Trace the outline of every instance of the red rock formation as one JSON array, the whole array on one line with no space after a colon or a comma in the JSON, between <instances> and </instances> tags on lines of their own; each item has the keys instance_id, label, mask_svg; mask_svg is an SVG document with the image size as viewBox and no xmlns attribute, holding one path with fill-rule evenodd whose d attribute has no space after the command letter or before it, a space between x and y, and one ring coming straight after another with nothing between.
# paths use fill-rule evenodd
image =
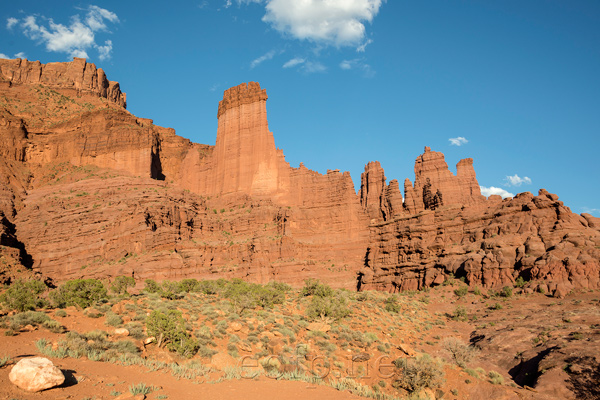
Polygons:
<instances>
[{"instance_id":1,"label":"red rock formation","mask_svg":"<svg viewBox=\"0 0 600 400\"><path fill-rule=\"evenodd\" d=\"M409 210L414 213L426 209L432 209L441 205L471 205L484 202L485 198L481 195L479 186L476 179L472 159L461 160L457 165L457 176L453 175L449 170L442 153L431 151L429 147L425 147L425 152L415 160L415 182L414 187L410 187L410 181L405 181L405 193ZM434 201L435 194L439 197ZM443 197L442 203L438 200Z\"/></svg>"},{"instance_id":2,"label":"red rock formation","mask_svg":"<svg viewBox=\"0 0 600 400\"><path fill-rule=\"evenodd\" d=\"M465 277L468 284L486 287L500 287L512 284L520 276L527 280L536 280L550 282L549 289L554 292L558 283L566 284L568 288L600 288L600 230L597 226L600 219L571 213L556 196L542 189L537 197L525 192L505 201L493 200L483 211L477 207L444 207L435 211L427 210L392 221L371 225L372 237L367 259L367 268L362 270L361 288L395 291L400 290L413 290L443 282L447 274L452 273L458 277Z\"/></svg>"},{"instance_id":3,"label":"red rock formation","mask_svg":"<svg viewBox=\"0 0 600 400\"><path fill-rule=\"evenodd\" d=\"M361 204L364 210L370 218L376 220L380 219L389 220L403 213L403 205L402 196L399 189L399 185L397 180L392 180L389 185L386 185L386 178L379 162L370 162L365 167L365 171L361 176L361 187L359 193Z\"/></svg>"},{"instance_id":4,"label":"red rock formation","mask_svg":"<svg viewBox=\"0 0 600 400\"><path fill-rule=\"evenodd\" d=\"M480 194L471 159L459 161L456 176L449 171L442 154L427 149L416 161L414 187L408 179L404 182L404 203L397 180L387 181L378 161L366 165L358 197L349 173L332 170L323 175L302 166L292 169L276 146L266 118L266 92L256 83L243 84L226 91L219 105L217 138L215 147L192 143L176 135L173 129L156 127L150 119L137 118L124 109L125 95L94 66L77 58L74 62L43 65L22 60L0 60L0 256L12 266L20 263L55 279L126 274L157 279L239 277L261 283L276 279L299 285L307 277L318 277L338 287L355 288L357 272L360 287L387 290L414 289L442 282L449 273L464 277L470 284L494 287L510 284L518 276L539 281L560 293L571 287L599 287L600 221L589 215L576 216L553 195L541 190L538 196L525 193L507 201L493 195L487 200Z\"/></svg>"},{"instance_id":5,"label":"red rock formation","mask_svg":"<svg viewBox=\"0 0 600 400\"><path fill-rule=\"evenodd\" d=\"M74 58L73 62L65 63L56 63L42 64L38 61L31 62L25 59L18 59L10 60L0 59L0 81L8 82L12 85L23 84L40 84L48 87L74 91L77 96L88 94L105 98L123 107L126 107L126 94L121 92L119 82L108 81L103 69L97 69L95 65L88 63L82 58Z\"/></svg>"}]
</instances>

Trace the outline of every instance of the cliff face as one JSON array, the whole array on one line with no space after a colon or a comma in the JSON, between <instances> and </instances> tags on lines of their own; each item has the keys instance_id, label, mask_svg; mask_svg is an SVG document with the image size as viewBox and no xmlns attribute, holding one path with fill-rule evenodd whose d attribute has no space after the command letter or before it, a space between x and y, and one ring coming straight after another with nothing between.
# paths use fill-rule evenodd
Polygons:
<instances>
[{"instance_id":1,"label":"cliff face","mask_svg":"<svg viewBox=\"0 0 600 400\"><path fill-rule=\"evenodd\" d=\"M20 265L57 280L91 276L110 277L126 274L141 278L167 279L237 277L256 282L285 281L299 286L307 277L316 277L338 287L397 291L441 284L450 272L471 284L493 288L510 284L520 277L549 284L549 289L600 287L600 220L589 215L575 215L553 195L542 190L537 197L525 192L511 199L481 196L471 158L458 162L456 175L450 172L442 154L427 148L416 160L414 184L406 178L403 197L398 180L387 181L379 161L366 164L357 196L349 173L332 170L323 175L302 166L292 169L269 131L266 113L267 93L254 81L226 90L217 112L218 124L216 146L198 145L178 136L172 129L155 126L151 120L135 117L125 110L125 98L117 83L108 81L102 70L77 58L71 63L42 64L23 60L0 60L0 256L4 260L0 280L7 281Z\"/></svg>"},{"instance_id":2,"label":"cliff face","mask_svg":"<svg viewBox=\"0 0 600 400\"><path fill-rule=\"evenodd\" d=\"M545 285L553 293L560 284L562 293L573 288L600 288L600 220L588 214L575 215L553 194L541 189L537 197L527 192L505 200L499 196L481 197L470 158L458 163L456 177L449 171L442 155L425 148L425 153L417 158L415 165L415 187L407 179L405 183L405 201L401 213L389 214L388 190L382 170L378 163L368 165L362 178L361 196L363 207L371 216L370 237L365 266L359 273L359 288L364 289L375 289L391 291L414 290L443 283L450 273L472 285L488 288L510 286L519 278Z\"/></svg>"},{"instance_id":3,"label":"cliff face","mask_svg":"<svg viewBox=\"0 0 600 400\"><path fill-rule=\"evenodd\" d=\"M326 263L331 261L334 269L336 264L341 265L336 284L348 287L355 287L355 272L362 264L368 233L365 216L356 197L350 174L331 171L325 176L303 167L292 168L285 160L282 150L276 148L273 135L269 130L266 114L267 93L257 83L251 82L226 90L218 110L218 127L216 144L211 154L200 162L184 161L188 167L186 176L181 179L181 185L198 194L214 196L221 196L225 199L241 195L247 195L257 199L272 201L276 205L287 208L284 218L284 236L298 242L291 257L305 263L308 258L311 262ZM322 274L321 267L303 267L307 275Z\"/></svg>"},{"instance_id":4,"label":"cliff face","mask_svg":"<svg viewBox=\"0 0 600 400\"><path fill-rule=\"evenodd\" d=\"M79 58L74 58L73 62L65 63L56 63L42 64L38 61L32 62L22 59L6 60L0 58L0 84L7 86L24 84L33 85L37 84L52 88L58 88L64 91L70 91L77 96L88 94L104 98L124 108L126 104L126 94L121 92L119 82L108 81L104 72L101 68L97 69L94 64L87 63L85 59Z\"/></svg>"}]
</instances>

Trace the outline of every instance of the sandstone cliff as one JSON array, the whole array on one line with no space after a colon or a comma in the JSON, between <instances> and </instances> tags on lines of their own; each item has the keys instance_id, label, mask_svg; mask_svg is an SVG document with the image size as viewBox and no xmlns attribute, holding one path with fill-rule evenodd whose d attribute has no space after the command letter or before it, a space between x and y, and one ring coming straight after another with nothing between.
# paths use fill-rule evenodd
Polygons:
<instances>
[{"instance_id":1,"label":"sandstone cliff","mask_svg":"<svg viewBox=\"0 0 600 400\"><path fill-rule=\"evenodd\" d=\"M56 63L42 64L38 61L31 62L25 59L18 59L10 60L0 59L0 83L4 82L5 86L25 84L34 85L38 84L51 88L56 88L66 91L70 91L77 96L92 95L104 98L123 107L126 107L126 94L121 92L119 82L108 81L104 72L101 68L97 69L94 64L87 63L85 59L79 58L74 58L73 62L65 63Z\"/></svg>"},{"instance_id":2,"label":"sandstone cliff","mask_svg":"<svg viewBox=\"0 0 600 400\"><path fill-rule=\"evenodd\" d=\"M442 154L427 148L415 161L414 184L406 178L403 197L398 180L388 182L378 161L367 164L357 196L349 173L334 170L322 175L303 166L291 167L269 131L266 112L267 93L254 81L226 90L217 110L218 124L216 146L198 145L176 135L174 129L158 127L150 119L138 118L125 110L125 98L117 83L108 81L103 71L79 58L70 63L41 64L24 60L0 60L0 256L3 260L5 278L21 266L57 280L88 276L111 277L124 274L157 279L238 277L257 282L279 280L298 285L307 277L317 277L337 287L394 291L419 288L442 283L450 273L463 278L470 284L497 288L512 283L519 277L547 286L549 290L600 286L600 220L589 215L575 215L553 195L541 190L537 197L525 192L511 199L481 196L471 158L459 161L456 174L450 172Z\"/></svg>"}]
</instances>

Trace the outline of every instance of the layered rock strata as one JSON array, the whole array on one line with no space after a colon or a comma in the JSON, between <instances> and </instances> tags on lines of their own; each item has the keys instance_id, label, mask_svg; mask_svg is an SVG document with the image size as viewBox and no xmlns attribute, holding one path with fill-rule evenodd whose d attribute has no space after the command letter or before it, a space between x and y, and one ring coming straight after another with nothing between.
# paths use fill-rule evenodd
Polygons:
<instances>
[{"instance_id":1,"label":"layered rock strata","mask_svg":"<svg viewBox=\"0 0 600 400\"><path fill-rule=\"evenodd\" d=\"M103 69L97 69L95 65L88 63L82 58L74 58L73 62L42 64L38 61L31 62L25 59L18 59L10 60L0 59L0 83L6 86L26 84L31 85L41 85L51 88L57 88L64 91L71 91L77 96L88 94L104 98L123 107L126 107L126 94L121 92L119 83L108 80Z\"/></svg>"},{"instance_id":2,"label":"layered rock strata","mask_svg":"<svg viewBox=\"0 0 600 400\"><path fill-rule=\"evenodd\" d=\"M506 201L496 196L482 197L471 158L459 161L456 174L450 172L442 154L427 148L416 160L414 184L406 178L403 197L398 180L388 182L378 161L367 164L357 196L349 173L332 170L323 175L304 167L291 168L269 130L266 114L267 92L254 82L227 89L217 111L218 123L216 146L198 145L176 135L174 129L158 127L150 119L138 118L125 110L125 98L117 83L108 81L103 71L79 58L70 63L42 64L25 60L0 60L0 256L12 271L19 264L57 280L92 276L108 278L123 274L158 279L239 277L256 282L278 280L300 285L305 278L317 277L337 287L398 291L440 284L451 273L474 285L497 287L511 284L519 277L540 282L550 291L599 287L599 220L589 215L575 215L553 195L541 190L537 197L526 192Z\"/></svg>"}]
</instances>

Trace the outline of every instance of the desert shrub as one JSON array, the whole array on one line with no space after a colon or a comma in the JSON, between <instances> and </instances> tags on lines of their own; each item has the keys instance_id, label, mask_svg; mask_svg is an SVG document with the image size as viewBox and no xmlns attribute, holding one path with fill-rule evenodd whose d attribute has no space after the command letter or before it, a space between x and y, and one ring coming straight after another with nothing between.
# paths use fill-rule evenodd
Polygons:
<instances>
[{"instance_id":1,"label":"desert shrub","mask_svg":"<svg viewBox=\"0 0 600 400\"><path fill-rule=\"evenodd\" d=\"M282 304L285 302L285 298L286 290L282 290L282 286L266 285L267 286L254 285L255 289L256 304L264 308L272 308L276 304Z\"/></svg>"},{"instance_id":2,"label":"desert shrub","mask_svg":"<svg viewBox=\"0 0 600 400\"><path fill-rule=\"evenodd\" d=\"M285 301L285 292L278 287L268 285L264 286L248 283L240 279L234 279L228 282L222 295L228 299L233 309L233 313L240 314L246 309L253 308L257 306L265 308L272 307L276 304L283 304Z\"/></svg>"},{"instance_id":3,"label":"desert shrub","mask_svg":"<svg viewBox=\"0 0 600 400\"><path fill-rule=\"evenodd\" d=\"M62 318L67 316L67 314L65 310L61 309L60 309L56 311L55 314L57 317L61 317Z\"/></svg>"},{"instance_id":4,"label":"desert shrub","mask_svg":"<svg viewBox=\"0 0 600 400\"><path fill-rule=\"evenodd\" d=\"M106 314L105 326L106 325L116 327L120 326L124 323L122 317L112 312L110 312Z\"/></svg>"},{"instance_id":5,"label":"desert shrub","mask_svg":"<svg viewBox=\"0 0 600 400\"><path fill-rule=\"evenodd\" d=\"M35 280L24 281L22 280L17 280L9 286L7 290L0 296L0 302L4 304L7 308L21 312L29 310L33 310L46 306L47 302L43 299L39 298L39 295L44 292L47 288L43 282Z\"/></svg>"},{"instance_id":6,"label":"desert shrub","mask_svg":"<svg viewBox=\"0 0 600 400\"><path fill-rule=\"evenodd\" d=\"M464 297L467 293L468 295L468 286L462 286L457 289L454 290L455 295L460 298Z\"/></svg>"},{"instance_id":7,"label":"desert shrub","mask_svg":"<svg viewBox=\"0 0 600 400\"><path fill-rule=\"evenodd\" d=\"M351 312L347 305L346 298L339 296L325 297L317 296L313 296L304 314L310 319L314 320L320 318L330 318L335 320L339 320L348 316L352 313Z\"/></svg>"},{"instance_id":8,"label":"desert shrub","mask_svg":"<svg viewBox=\"0 0 600 400\"><path fill-rule=\"evenodd\" d=\"M281 282L272 281L268 283L267 283L266 287L271 288L276 291L286 293L292 291L293 288L289 285L285 283Z\"/></svg>"},{"instance_id":9,"label":"desert shrub","mask_svg":"<svg viewBox=\"0 0 600 400\"><path fill-rule=\"evenodd\" d=\"M500 296L508 298L512 296L513 292L513 288L509 286L506 286L502 288L500 292Z\"/></svg>"},{"instance_id":10,"label":"desert shrub","mask_svg":"<svg viewBox=\"0 0 600 400\"><path fill-rule=\"evenodd\" d=\"M206 358L210 359L214 354L218 353L218 351L211 349L208 346L204 345L200 345L197 354L202 358Z\"/></svg>"},{"instance_id":11,"label":"desert shrub","mask_svg":"<svg viewBox=\"0 0 600 400\"><path fill-rule=\"evenodd\" d=\"M158 293L160 290L160 285L155 281L150 279L146 279L145 282L145 284L144 291L148 293Z\"/></svg>"},{"instance_id":12,"label":"desert shrub","mask_svg":"<svg viewBox=\"0 0 600 400\"><path fill-rule=\"evenodd\" d=\"M171 300L177 299L183 297L179 294L183 292L183 290L180 283L166 280L161 283L160 288L158 292L161 297Z\"/></svg>"},{"instance_id":13,"label":"desert shrub","mask_svg":"<svg viewBox=\"0 0 600 400\"><path fill-rule=\"evenodd\" d=\"M527 284L527 280L526 282L523 277L519 276L516 280L514 284L515 287L518 288L522 288Z\"/></svg>"},{"instance_id":14,"label":"desert shrub","mask_svg":"<svg viewBox=\"0 0 600 400\"><path fill-rule=\"evenodd\" d=\"M69 306L78 306L82 308L86 308L98 301L107 298L107 291L101 281L94 279L74 279L76 280L67 281L56 289L50 292L50 298L54 305L60 308L63 308Z\"/></svg>"},{"instance_id":15,"label":"desert shrub","mask_svg":"<svg viewBox=\"0 0 600 400\"><path fill-rule=\"evenodd\" d=\"M14 330L18 330L26 325L39 326L52 319L49 316L42 312L30 311L20 313L16 314L10 317L9 321L9 325L10 329Z\"/></svg>"},{"instance_id":16,"label":"desert shrub","mask_svg":"<svg viewBox=\"0 0 600 400\"><path fill-rule=\"evenodd\" d=\"M2 368L7 365L11 363L12 360L11 360L10 356L5 356L1 358L0 359L0 368Z\"/></svg>"},{"instance_id":17,"label":"desert shrub","mask_svg":"<svg viewBox=\"0 0 600 400\"><path fill-rule=\"evenodd\" d=\"M356 294L355 299L357 301L364 302L362 301L367 301L371 298L370 297L368 292L360 292Z\"/></svg>"},{"instance_id":18,"label":"desert shrub","mask_svg":"<svg viewBox=\"0 0 600 400\"><path fill-rule=\"evenodd\" d=\"M302 296L310 296L327 297L331 297L334 292L332 288L325 284L320 283L318 280L310 278L305 280L305 284L301 292Z\"/></svg>"},{"instance_id":19,"label":"desert shrub","mask_svg":"<svg viewBox=\"0 0 600 400\"><path fill-rule=\"evenodd\" d=\"M121 276L117 276L112 283L110 288L112 292L118 295L128 295L127 288L135 286L135 280L133 277Z\"/></svg>"},{"instance_id":20,"label":"desert shrub","mask_svg":"<svg viewBox=\"0 0 600 400\"><path fill-rule=\"evenodd\" d=\"M43 327L54 333L61 333L65 332L65 328L57 321L51 319L47 321L45 321L42 325Z\"/></svg>"},{"instance_id":21,"label":"desert shrub","mask_svg":"<svg viewBox=\"0 0 600 400\"><path fill-rule=\"evenodd\" d=\"M174 310L168 310L165 312L154 310L148 317L146 320L146 326L148 334L157 338L158 344L159 346L172 340L178 336L179 332L185 332L185 322L180 311Z\"/></svg>"},{"instance_id":22,"label":"desert shrub","mask_svg":"<svg viewBox=\"0 0 600 400\"><path fill-rule=\"evenodd\" d=\"M195 279L189 278L190 279L185 279L179 282L179 290L183 292L188 293L195 291L195 289L199 282Z\"/></svg>"},{"instance_id":23,"label":"desert shrub","mask_svg":"<svg viewBox=\"0 0 600 400\"><path fill-rule=\"evenodd\" d=\"M150 393L154 390L154 386L149 386L144 383L140 383L136 385L131 385L129 388L130 393L135 396L140 395L146 395Z\"/></svg>"},{"instance_id":24,"label":"desert shrub","mask_svg":"<svg viewBox=\"0 0 600 400\"><path fill-rule=\"evenodd\" d=\"M443 340L442 343L443 348L450 353L453 361L461 368L465 368L468 363L478 354L478 350L475 348L466 344L459 339L452 337L448 337Z\"/></svg>"},{"instance_id":25,"label":"desert shrub","mask_svg":"<svg viewBox=\"0 0 600 400\"><path fill-rule=\"evenodd\" d=\"M154 310L146 320L146 326L148 334L157 338L158 345L162 347L163 343L169 351L173 351L187 357L192 357L197 351L199 347L198 342L189 335L185 328L186 323L182 316L181 312L174 310L169 310L165 312Z\"/></svg>"},{"instance_id":26,"label":"desert shrub","mask_svg":"<svg viewBox=\"0 0 600 400\"><path fill-rule=\"evenodd\" d=\"M239 355L237 346L233 343L228 343L227 348L228 354L235 358L237 358Z\"/></svg>"},{"instance_id":27,"label":"desert shrub","mask_svg":"<svg viewBox=\"0 0 600 400\"><path fill-rule=\"evenodd\" d=\"M399 379L394 384L411 392L417 391L423 388L435 388L441 386L444 382L444 371L441 361L433 358L426 353L416 358L406 359L408 358L399 358L393 362L398 370Z\"/></svg>"},{"instance_id":28,"label":"desert shrub","mask_svg":"<svg viewBox=\"0 0 600 400\"><path fill-rule=\"evenodd\" d=\"M490 378L490 382L494 384L502 384L504 383L504 379L502 375L499 373L495 371L489 371L488 376Z\"/></svg>"},{"instance_id":29,"label":"desert shrub","mask_svg":"<svg viewBox=\"0 0 600 400\"><path fill-rule=\"evenodd\" d=\"M452 319L460 321L463 321L467 319L467 311L465 307L461 306L457 306L452 315L451 316Z\"/></svg>"},{"instance_id":30,"label":"desert shrub","mask_svg":"<svg viewBox=\"0 0 600 400\"><path fill-rule=\"evenodd\" d=\"M142 324L139 322L130 322L125 325L125 327L129 332L129 336L130 336L136 339L141 339L145 337L145 335Z\"/></svg>"},{"instance_id":31,"label":"desert shrub","mask_svg":"<svg viewBox=\"0 0 600 400\"><path fill-rule=\"evenodd\" d=\"M393 295L388 297L384 300L384 307L386 311L394 313L399 313L401 310L401 306L398 302L398 300L397 296Z\"/></svg>"},{"instance_id":32,"label":"desert shrub","mask_svg":"<svg viewBox=\"0 0 600 400\"><path fill-rule=\"evenodd\" d=\"M216 280L206 280L200 281L195 285L194 291L210 295L212 295L220 293L226 285L226 280L222 279Z\"/></svg>"}]
</instances>

